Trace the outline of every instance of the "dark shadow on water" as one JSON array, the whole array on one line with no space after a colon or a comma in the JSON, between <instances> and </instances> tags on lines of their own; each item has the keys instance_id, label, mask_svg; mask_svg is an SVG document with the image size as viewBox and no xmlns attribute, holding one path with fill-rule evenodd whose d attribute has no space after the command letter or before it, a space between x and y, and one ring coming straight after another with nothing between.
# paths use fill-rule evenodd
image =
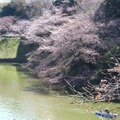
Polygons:
<instances>
[{"instance_id":1,"label":"dark shadow on water","mask_svg":"<svg viewBox=\"0 0 120 120\"><path fill-rule=\"evenodd\" d=\"M31 80L32 78L32 81L31 81L29 86L24 89L26 91L30 92L34 92L36 94L49 95L50 95L50 90L47 86L46 84L45 86L44 80L41 79L36 77L36 75L34 78L33 74L32 76L27 70L26 73Z\"/></svg>"},{"instance_id":2,"label":"dark shadow on water","mask_svg":"<svg viewBox=\"0 0 120 120\"><path fill-rule=\"evenodd\" d=\"M45 84L43 80L37 77L32 74L31 74L30 70L26 69L27 68L22 68L19 64L15 63L11 64L14 66L15 66L17 71L20 72L24 72L25 74L26 75L22 77L27 80L28 84L28 87L23 88L23 92L24 91L32 92L36 94L49 95L50 94L50 90Z\"/></svg>"},{"instance_id":3,"label":"dark shadow on water","mask_svg":"<svg viewBox=\"0 0 120 120\"><path fill-rule=\"evenodd\" d=\"M30 86L23 90L31 92L33 92L37 94L49 95L50 94L50 90L47 88L45 87L47 86L42 86L39 84L34 84Z\"/></svg>"}]
</instances>

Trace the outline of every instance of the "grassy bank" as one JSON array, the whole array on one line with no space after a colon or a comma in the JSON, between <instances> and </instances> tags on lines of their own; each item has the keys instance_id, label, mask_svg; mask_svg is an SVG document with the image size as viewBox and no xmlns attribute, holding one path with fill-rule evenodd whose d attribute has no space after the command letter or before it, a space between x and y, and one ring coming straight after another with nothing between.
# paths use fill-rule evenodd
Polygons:
<instances>
[{"instance_id":1,"label":"grassy bank","mask_svg":"<svg viewBox=\"0 0 120 120\"><path fill-rule=\"evenodd\" d=\"M0 38L0 59L7 59L16 58L19 44L20 40L20 38Z\"/></svg>"}]
</instances>

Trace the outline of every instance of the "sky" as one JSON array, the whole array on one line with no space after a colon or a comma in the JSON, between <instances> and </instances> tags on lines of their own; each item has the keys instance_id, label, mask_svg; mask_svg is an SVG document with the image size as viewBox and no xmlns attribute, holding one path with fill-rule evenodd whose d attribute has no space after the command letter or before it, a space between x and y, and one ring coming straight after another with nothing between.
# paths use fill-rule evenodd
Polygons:
<instances>
[{"instance_id":1,"label":"sky","mask_svg":"<svg viewBox=\"0 0 120 120\"><path fill-rule=\"evenodd\" d=\"M10 2L12 0L0 0L0 3L6 2Z\"/></svg>"}]
</instances>

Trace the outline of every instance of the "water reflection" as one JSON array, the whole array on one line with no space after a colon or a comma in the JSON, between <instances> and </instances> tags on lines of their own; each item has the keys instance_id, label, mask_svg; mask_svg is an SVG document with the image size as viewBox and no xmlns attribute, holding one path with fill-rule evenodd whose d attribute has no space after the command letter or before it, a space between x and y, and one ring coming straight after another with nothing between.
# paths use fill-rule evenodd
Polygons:
<instances>
[{"instance_id":1,"label":"water reflection","mask_svg":"<svg viewBox=\"0 0 120 120\"><path fill-rule=\"evenodd\" d=\"M15 66L8 64L0 64L0 120L98 120L98 119L94 114L95 110L101 107L101 104L97 104L97 102L94 106L94 109L88 112L84 111L92 104L87 103L83 105L77 104L70 104L73 99L72 97L58 97L48 94L49 93L48 89L43 86L41 81L36 79L31 78L29 75L24 74L21 70L19 66ZM106 107L109 105L104 103L103 106ZM109 106L112 107L117 105L118 104L114 104ZM38 94L35 93L40 93Z\"/></svg>"}]
</instances>

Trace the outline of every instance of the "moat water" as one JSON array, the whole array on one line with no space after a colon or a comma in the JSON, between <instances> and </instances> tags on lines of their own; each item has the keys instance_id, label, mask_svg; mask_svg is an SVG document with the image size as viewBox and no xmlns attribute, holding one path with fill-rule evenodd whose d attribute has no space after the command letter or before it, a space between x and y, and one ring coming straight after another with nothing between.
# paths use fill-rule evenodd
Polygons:
<instances>
[{"instance_id":1,"label":"moat water","mask_svg":"<svg viewBox=\"0 0 120 120\"><path fill-rule=\"evenodd\" d=\"M107 108L111 109L120 105L117 103L94 103L96 104L91 103L87 103L81 104L79 101L81 100L78 98L70 97L61 95L62 93L57 94L59 93L57 91L53 91L48 89L43 85L41 80L37 79L34 78L27 74L26 73L20 66L11 64L0 64L0 120L100 120L100 118L96 116L95 115L95 111L96 111L102 108ZM74 104L71 103L75 100L79 102ZM116 119L120 120L120 118Z\"/></svg>"}]
</instances>

